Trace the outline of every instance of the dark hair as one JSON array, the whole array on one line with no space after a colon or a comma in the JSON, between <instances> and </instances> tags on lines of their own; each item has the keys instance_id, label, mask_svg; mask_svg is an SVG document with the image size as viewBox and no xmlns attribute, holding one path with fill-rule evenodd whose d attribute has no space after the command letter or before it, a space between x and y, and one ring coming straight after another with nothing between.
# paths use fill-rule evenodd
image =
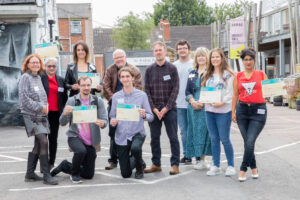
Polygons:
<instances>
[{"instance_id":1,"label":"dark hair","mask_svg":"<svg viewBox=\"0 0 300 200\"><path fill-rule=\"evenodd\" d=\"M213 53L216 52L221 56L221 64L220 75L223 79L225 81L223 76L224 72L225 71L226 71L232 75L234 75L234 72L231 67L228 63L228 62L223 50L220 48L216 48L212 50L211 49L209 56L209 64L207 68L206 72L204 76L204 82L203 80L202 84L204 87L209 78L211 78L213 75L215 68L212 64L211 59Z\"/></svg>"},{"instance_id":2,"label":"dark hair","mask_svg":"<svg viewBox=\"0 0 300 200\"><path fill-rule=\"evenodd\" d=\"M89 49L87 45L84 41L80 41L76 43L73 48L73 62L76 63L78 62L77 49L77 48L80 44L83 48L86 54L85 61L87 64L89 60Z\"/></svg>"},{"instance_id":3,"label":"dark hair","mask_svg":"<svg viewBox=\"0 0 300 200\"><path fill-rule=\"evenodd\" d=\"M191 47L191 46L187 40L180 40L176 43L175 48L176 46L176 50L178 50L178 47L179 45L184 46L182 45L187 45L187 46L190 51Z\"/></svg>"},{"instance_id":4,"label":"dark hair","mask_svg":"<svg viewBox=\"0 0 300 200\"><path fill-rule=\"evenodd\" d=\"M86 76L81 76L78 80L78 85L80 85L81 79L83 81L90 80L90 81L92 85L92 79L90 77Z\"/></svg>"},{"instance_id":5,"label":"dark hair","mask_svg":"<svg viewBox=\"0 0 300 200\"><path fill-rule=\"evenodd\" d=\"M119 79L122 72L128 72L134 79L135 75L132 69L128 67L123 67L119 70L118 75Z\"/></svg>"},{"instance_id":6,"label":"dark hair","mask_svg":"<svg viewBox=\"0 0 300 200\"><path fill-rule=\"evenodd\" d=\"M249 56L255 60L256 54L256 52L253 48L249 47L248 48L244 48L241 52L240 55L241 59L243 59L247 56Z\"/></svg>"}]
</instances>

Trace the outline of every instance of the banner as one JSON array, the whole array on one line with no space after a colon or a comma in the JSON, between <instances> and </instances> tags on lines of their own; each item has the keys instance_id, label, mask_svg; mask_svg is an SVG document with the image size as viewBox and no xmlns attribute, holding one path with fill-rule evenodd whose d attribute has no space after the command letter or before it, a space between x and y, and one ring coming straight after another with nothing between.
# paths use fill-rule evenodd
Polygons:
<instances>
[{"instance_id":1,"label":"banner","mask_svg":"<svg viewBox=\"0 0 300 200\"><path fill-rule=\"evenodd\" d=\"M40 56L42 57L40 58L45 58L58 57L59 55L57 44L57 42L51 42L53 43L49 43L39 44L35 45L35 53L39 55Z\"/></svg>"},{"instance_id":2,"label":"banner","mask_svg":"<svg viewBox=\"0 0 300 200\"><path fill-rule=\"evenodd\" d=\"M241 50L245 47L245 24L243 19L233 19L231 20L230 21L230 59L240 59L240 54Z\"/></svg>"}]
</instances>

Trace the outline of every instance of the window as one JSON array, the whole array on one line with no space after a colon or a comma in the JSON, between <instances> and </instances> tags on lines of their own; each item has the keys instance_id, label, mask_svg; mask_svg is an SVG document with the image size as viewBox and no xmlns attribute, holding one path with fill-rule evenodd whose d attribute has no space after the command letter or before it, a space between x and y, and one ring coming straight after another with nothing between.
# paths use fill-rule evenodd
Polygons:
<instances>
[{"instance_id":1,"label":"window","mask_svg":"<svg viewBox=\"0 0 300 200\"><path fill-rule=\"evenodd\" d=\"M81 26L81 21L71 21L71 34L81 34L82 33Z\"/></svg>"}]
</instances>

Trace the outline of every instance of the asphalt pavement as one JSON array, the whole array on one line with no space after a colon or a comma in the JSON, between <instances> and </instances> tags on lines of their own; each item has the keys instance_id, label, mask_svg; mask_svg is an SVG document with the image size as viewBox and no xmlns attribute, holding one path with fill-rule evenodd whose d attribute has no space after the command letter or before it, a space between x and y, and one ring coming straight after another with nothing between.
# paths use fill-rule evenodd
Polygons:
<instances>
[{"instance_id":1,"label":"asphalt pavement","mask_svg":"<svg viewBox=\"0 0 300 200\"><path fill-rule=\"evenodd\" d=\"M170 164L170 145L164 127L161 139L162 153L162 172L145 175L144 179L138 180L134 178L122 179L119 167L111 171L104 170L109 154L109 140L107 128L102 131L101 149L96 160L96 174L92 180L86 180L81 184L72 184L68 175L61 173L56 177L60 184L56 186L51 186L38 182L28 183L24 181L28 151L32 150L33 138L28 138L23 127L0 127L0 200L9 200L61 199L68 200L87 199L132 200L139 199L144 200L189 199L244 200L288 200L300 200L300 112L286 107L275 107L268 103L268 116L266 125L257 141L255 151L260 178L256 180L252 179L249 171L247 175L247 182L238 182L238 175L231 177L225 177L224 173L214 177L208 177L205 170L194 170L192 165L180 165L180 175L169 176ZM235 153L235 167L238 173L243 153L243 140L235 123L231 129L231 137ZM72 160L72 153L68 151L66 132L67 127L61 127L59 132L58 149L56 164L65 159ZM143 158L149 167L151 162L150 134L148 124L144 123L148 135L143 147ZM222 147L221 166L224 172L227 166L225 155ZM207 161L211 162L211 157L207 157Z\"/></svg>"}]
</instances>

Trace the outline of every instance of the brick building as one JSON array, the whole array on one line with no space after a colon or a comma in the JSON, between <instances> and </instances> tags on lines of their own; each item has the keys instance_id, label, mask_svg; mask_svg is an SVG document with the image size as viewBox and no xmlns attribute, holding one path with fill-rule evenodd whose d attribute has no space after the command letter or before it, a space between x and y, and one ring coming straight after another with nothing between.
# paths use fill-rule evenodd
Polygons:
<instances>
[{"instance_id":1,"label":"brick building","mask_svg":"<svg viewBox=\"0 0 300 200\"><path fill-rule=\"evenodd\" d=\"M61 59L62 57L62 71L64 72L67 63L72 62L72 57L71 55L74 44L79 41L85 41L89 47L90 53L90 62L94 63L94 57L93 38L92 15L92 7L91 3L61 3L57 4L58 19L59 33L60 41L62 48Z\"/></svg>"}]
</instances>

